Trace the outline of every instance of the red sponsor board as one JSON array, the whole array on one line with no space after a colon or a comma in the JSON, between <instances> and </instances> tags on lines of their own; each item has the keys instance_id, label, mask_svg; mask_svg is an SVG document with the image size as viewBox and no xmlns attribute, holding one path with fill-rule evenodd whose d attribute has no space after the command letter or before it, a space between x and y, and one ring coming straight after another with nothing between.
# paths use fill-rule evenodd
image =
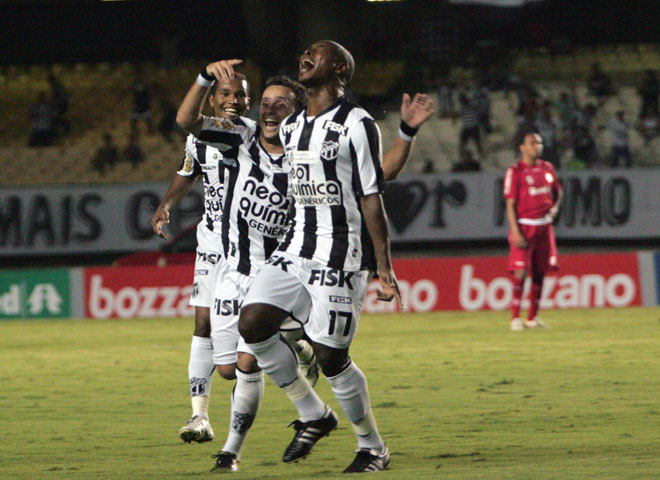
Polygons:
<instances>
[{"instance_id":1,"label":"red sponsor board","mask_svg":"<svg viewBox=\"0 0 660 480\"><path fill-rule=\"evenodd\" d=\"M512 294L512 284L506 272L507 258L503 257L469 257L447 258L403 259L394 260L394 266L403 298L403 311L424 312L438 310L501 310L509 308ZM619 307L641 304L638 258L635 253L588 255L584 254L564 255L560 257L560 270L546 276L540 308ZM379 302L376 298L378 282L374 280L369 286L362 311L369 313L399 311L394 303ZM522 306L527 309L529 305L528 295L530 284L528 279L526 286Z\"/></svg>"},{"instance_id":2,"label":"red sponsor board","mask_svg":"<svg viewBox=\"0 0 660 480\"><path fill-rule=\"evenodd\" d=\"M89 318L171 317L194 316L194 307L189 306L189 301L192 290L193 263L186 265L173 265L166 267L123 267L89 268L84 270L84 315Z\"/></svg>"}]
</instances>

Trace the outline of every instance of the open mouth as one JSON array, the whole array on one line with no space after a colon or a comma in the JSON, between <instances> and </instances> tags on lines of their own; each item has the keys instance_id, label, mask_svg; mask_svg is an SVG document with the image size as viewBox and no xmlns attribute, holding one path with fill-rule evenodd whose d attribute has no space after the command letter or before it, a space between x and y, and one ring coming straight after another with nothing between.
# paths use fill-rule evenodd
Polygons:
<instances>
[{"instance_id":1,"label":"open mouth","mask_svg":"<svg viewBox=\"0 0 660 480\"><path fill-rule=\"evenodd\" d=\"M315 64L314 61L308 58L302 58L300 62L300 71L308 71L314 68Z\"/></svg>"},{"instance_id":2,"label":"open mouth","mask_svg":"<svg viewBox=\"0 0 660 480\"><path fill-rule=\"evenodd\" d=\"M265 127L272 128L277 128L279 125L279 121L272 119L271 119L268 118L263 120L263 124Z\"/></svg>"},{"instance_id":3,"label":"open mouth","mask_svg":"<svg viewBox=\"0 0 660 480\"><path fill-rule=\"evenodd\" d=\"M226 107L222 110L229 115L235 116L239 116L239 111L237 108L233 107Z\"/></svg>"}]
</instances>

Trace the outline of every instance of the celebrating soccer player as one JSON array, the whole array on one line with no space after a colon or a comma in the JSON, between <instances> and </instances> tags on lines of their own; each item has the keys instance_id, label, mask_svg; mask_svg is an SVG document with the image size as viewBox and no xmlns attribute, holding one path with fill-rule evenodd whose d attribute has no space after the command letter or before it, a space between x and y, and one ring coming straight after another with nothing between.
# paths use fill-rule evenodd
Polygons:
<instances>
[{"instance_id":1,"label":"celebrating soccer player","mask_svg":"<svg viewBox=\"0 0 660 480\"><path fill-rule=\"evenodd\" d=\"M215 269L221 264L222 252L221 240L222 200L224 188L224 169L219 168L224 155L218 149L202 143L191 133L187 138L183 162L152 219L152 226L156 234L166 239L168 235L164 230L164 225L169 222L170 211L190 190L196 179L201 176L204 182L204 197L205 212L197 228L197 243L193 290L189 304L195 307L195 325L188 368L192 408L192 416L179 431L180 437L186 442L203 442L213 440L214 434L207 414L214 369L210 321L210 308L213 302L213 281ZM236 121L245 111L248 105L248 82L244 79L233 78L226 81L209 83L210 89L199 87L191 90L185 99L188 103L198 105L194 115L181 116L176 120L190 126L198 136L201 131L194 121L201 117L201 108L207 95L216 119Z\"/></svg>"},{"instance_id":2,"label":"celebrating soccer player","mask_svg":"<svg viewBox=\"0 0 660 480\"><path fill-rule=\"evenodd\" d=\"M356 433L359 450L355 459L344 471L359 472L384 470L390 462L389 452L377 429L368 394L366 377L349 356L349 347L356 330L367 285L369 262L367 234L371 237L382 291L377 294L384 300L401 299L391 263L388 229L381 194L385 182L380 163L381 150L379 130L374 120L366 111L344 99L344 86L350 82L354 69L353 57L345 48L333 41L319 41L307 48L299 60L299 81L307 88L308 100L307 108L287 118L279 131L291 168L291 185L294 201L294 217L284 240L257 276L245 299L239 321L239 330L261 366L275 383L282 388L298 410L300 418L293 423L296 433L283 455L283 462L293 462L306 456L316 442L336 428L339 418L317 395L299 371L294 353L281 338L278 331L280 323L303 301L311 301L311 313L305 327L323 372Z\"/></svg>"},{"instance_id":3,"label":"celebrating soccer player","mask_svg":"<svg viewBox=\"0 0 660 480\"><path fill-rule=\"evenodd\" d=\"M507 170L504 182L504 196L510 229L508 239L510 246L508 269L513 275L512 321L510 325L511 331L521 331L525 328L545 327L544 323L537 317L545 273L557 268L557 250L552 222L558 211L562 196L562 190L553 165L540 158L543 148L542 138L536 131L522 129L516 140L522 158ZM527 320L523 322L520 317L521 302L525 278L531 270L532 282Z\"/></svg>"}]
</instances>

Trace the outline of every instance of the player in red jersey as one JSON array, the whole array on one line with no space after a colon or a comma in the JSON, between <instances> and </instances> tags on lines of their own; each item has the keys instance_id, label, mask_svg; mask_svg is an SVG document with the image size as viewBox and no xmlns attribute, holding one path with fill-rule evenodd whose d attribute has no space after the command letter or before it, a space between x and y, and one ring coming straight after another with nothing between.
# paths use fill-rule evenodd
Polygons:
<instances>
[{"instance_id":1,"label":"player in red jersey","mask_svg":"<svg viewBox=\"0 0 660 480\"><path fill-rule=\"evenodd\" d=\"M517 144L521 154L521 159L507 170L504 182L504 196L510 229L508 239L510 247L508 270L513 276L513 288L511 330L520 331L526 328L545 327L544 323L537 317L545 273L557 269L557 250L552 222L558 211L562 196L562 190L553 165L540 158L543 150L542 137L533 130L522 130L517 137ZM524 324L520 317L520 310L524 281L529 271L532 276L532 287L530 295L530 306L527 319Z\"/></svg>"}]
</instances>

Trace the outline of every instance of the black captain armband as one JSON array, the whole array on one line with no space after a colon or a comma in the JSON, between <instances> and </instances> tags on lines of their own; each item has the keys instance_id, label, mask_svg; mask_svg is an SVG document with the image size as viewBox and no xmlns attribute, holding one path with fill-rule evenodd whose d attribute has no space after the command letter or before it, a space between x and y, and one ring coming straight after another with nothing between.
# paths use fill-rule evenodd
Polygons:
<instances>
[{"instance_id":1,"label":"black captain armband","mask_svg":"<svg viewBox=\"0 0 660 480\"><path fill-rule=\"evenodd\" d=\"M401 120L399 131L399 136L404 140L408 142L412 142L414 138L418 131L418 128L414 128L408 125L405 121Z\"/></svg>"},{"instance_id":2,"label":"black captain armband","mask_svg":"<svg viewBox=\"0 0 660 480\"><path fill-rule=\"evenodd\" d=\"M207 73L206 66L204 66L198 76L196 80L196 83L201 86L205 88L209 88L214 82L215 81L215 77L214 76Z\"/></svg>"}]
</instances>

